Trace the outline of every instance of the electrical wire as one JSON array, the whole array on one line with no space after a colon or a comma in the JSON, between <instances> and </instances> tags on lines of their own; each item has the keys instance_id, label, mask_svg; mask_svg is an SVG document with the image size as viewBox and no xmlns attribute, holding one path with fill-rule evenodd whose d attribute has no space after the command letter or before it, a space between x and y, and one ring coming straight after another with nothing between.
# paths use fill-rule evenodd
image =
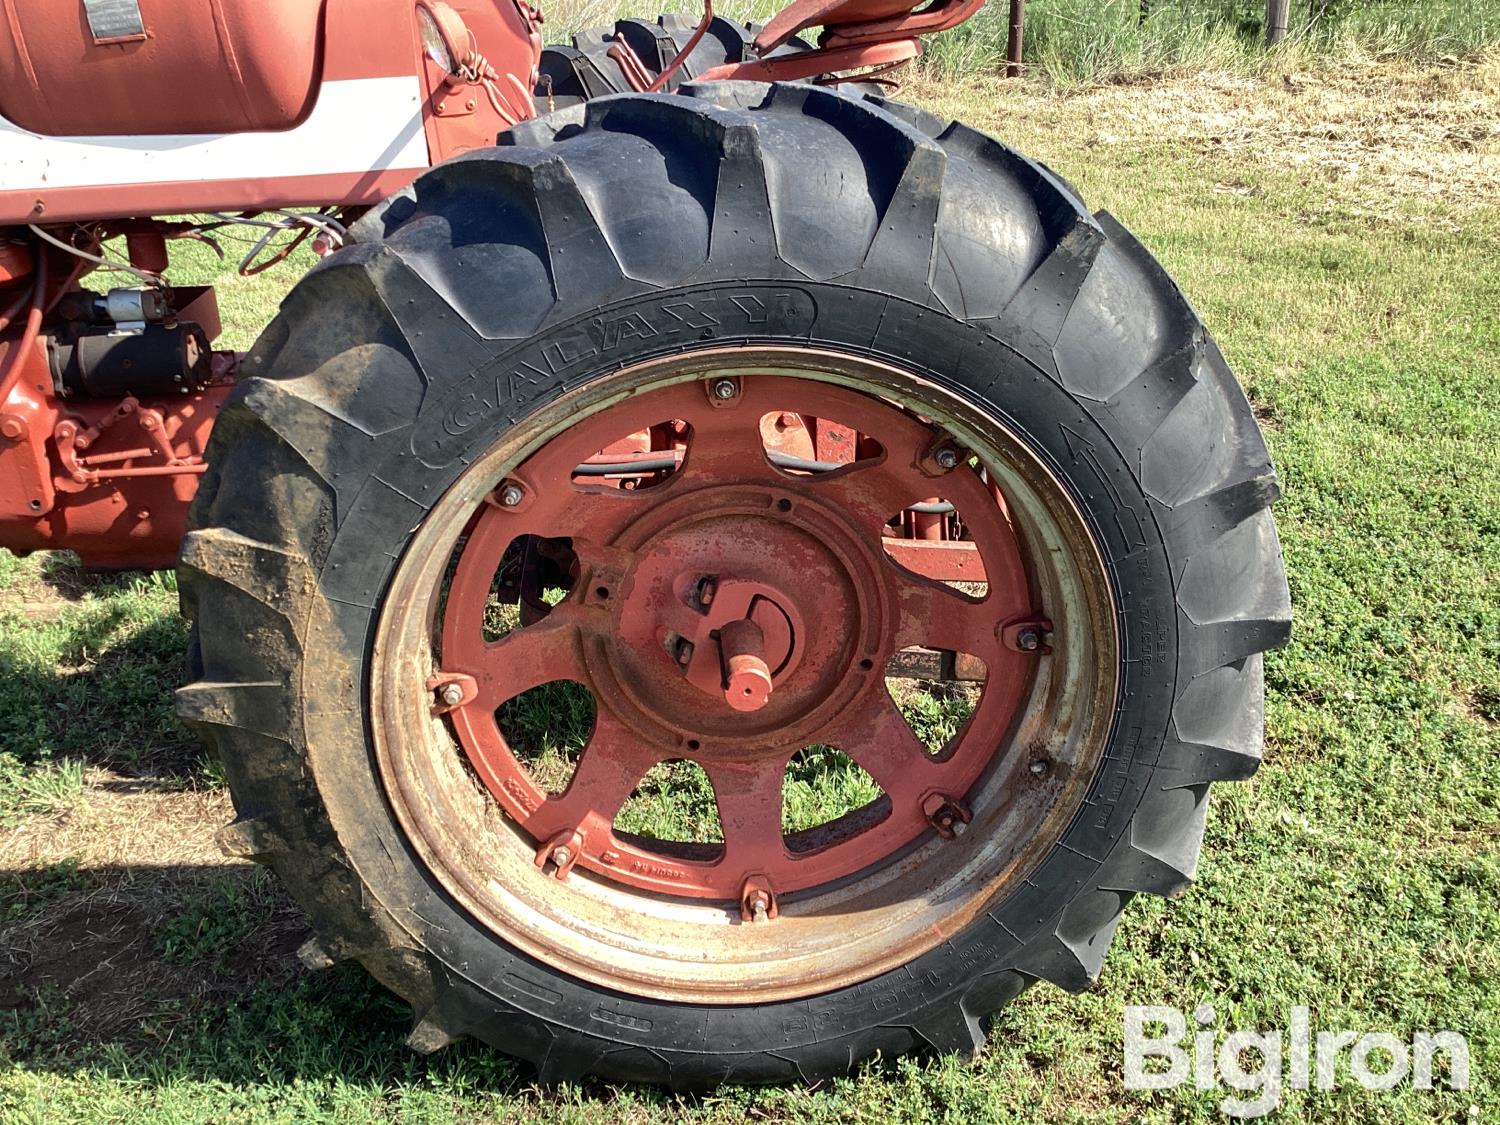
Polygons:
<instances>
[{"instance_id":1,"label":"electrical wire","mask_svg":"<svg viewBox=\"0 0 1500 1125\"><path fill-rule=\"evenodd\" d=\"M207 213L217 222L192 228L192 232L201 236L206 231L217 231L226 226L245 226L263 229L265 233L251 244L251 248L241 260L237 268L241 276L252 276L283 261L313 232L322 231L334 247L341 245L347 237L347 228L331 214L323 212L296 212L279 209L255 214L230 215L220 212ZM259 257L278 234L294 230L298 232L294 239L269 260L257 263ZM280 218L261 218L261 214L275 215Z\"/></svg>"},{"instance_id":2,"label":"electrical wire","mask_svg":"<svg viewBox=\"0 0 1500 1125\"><path fill-rule=\"evenodd\" d=\"M103 269L128 273L154 286L163 288L167 285L165 279L159 274L92 253L87 252L54 236L35 224L28 224L30 230L38 238L74 256Z\"/></svg>"},{"instance_id":3,"label":"electrical wire","mask_svg":"<svg viewBox=\"0 0 1500 1125\"><path fill-rule=\"evenodd\" d=\"M27 353L40 330L46 305L46 293L48 277L48 263L45 255L39 255L35 266L32 294L25 326L19 339L13 342L0 365L0 387L8 387L13 374L20 369L23 356Z\"/></svg>"}]
</instances>

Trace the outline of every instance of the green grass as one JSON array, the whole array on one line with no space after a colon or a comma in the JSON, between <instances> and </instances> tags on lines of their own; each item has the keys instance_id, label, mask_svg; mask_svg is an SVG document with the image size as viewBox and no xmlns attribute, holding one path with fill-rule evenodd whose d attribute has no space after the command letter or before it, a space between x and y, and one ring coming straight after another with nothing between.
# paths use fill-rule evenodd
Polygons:
<instances>
[{"instance_id":1,"label":"green grass","mask_svg":"<svg viewBox=\"0 0 1500 1125\"><path fill-rule=\"evenodd\" d=\"M185 963L208 960L219 961L244 942L263 921L268 897L273 895L274 875L258 867L248 878L228 876L217 878L183 896L178 912L155 932L163 957L168 963Z\"/></svg>"},{"instance_id":2,"label":"green grass","mask_svg":"<svg viewBox=\"0 0 1500 1125\"><path fill-rule=\"evenodd\" d=\"M1287 489L1277 511L1297 615L1292 644L1268 658L1267 758L1253 781L1216 790L1197 884L1177 901L1136 901L1127 913L1099 986L1081 997L1037 988L999 1015L979 1063L916 1059L884 1063L816 1090L729 1090L697 1100L593 1085L539 1093L523 1066L466 1044L421 1061L401 1049L410 1016L356 968L258 979L248 969L234 989L198 1002L165 991L138 1024L101 1032L77 997L52 990L0 1011L0 1121L445 1121L708 1122L1217 1120L1218 1091L1125 1092L1121 1086L1120 1018L1126 1002L1215 1007L1214 1028L1284 1026L1289 1006L1307 1004L1318 1029L1462 1031L1473 1045L1472 1090L1288 1093L1282 1120L1434 1122L1494 1121L1500 1106L1500 486L1500 199L1478 193L1390 192L1310 162L1168 130L1100 140L1114 125L1101 101L999 84L926 89L930 106L1001 134L1072 179L1094 206L1109 208L1159 255L1197 305L1252 395ZM0 564L0 741L4 799L22 816L15 782L72 761L209 786L169 711L183 634L168 589L136 578L81 582L43 559ZM253 878L226 867L171 897L153 949L172 949L174 973L224 974L226 962L285 966L287 952L256 929L276 891L252 882L235 895L214 881ZM18 860L15 882L0 885L0 909L28 924L74 900L73 878L149 884L159 869L53 871ZM264 282L234 289L226 303L236 340L244 341L276 289ZM1130 117L1174 90L1117 91L1112 113ZM1366 91L1368 113L1390 119L1394 102L1381 87ZM32 813L1 844L54 822ZM1372 151L1366 177L1394 150Z\"/></svg>"},{"instance_id":3,"label":"green grass","mask_svg":"<svg viewBox=\"0 0 1500 1125\"><path fill-rule=\"evenodd\" d=\"M183 679L187 625L176 616L175 574L88 575L69 554L41 555L23 560L0 555L0 772L0 824L65 803L80 790L85 764L170 779L171 784L193 784L205 771L194 740L175 721L171 692Z\"/></svg>"},{"instance_id":4,"label":"green grass","mask_svg":"<svg viewBox=\"0 0 1500 1125\"><path fill-rule=\"evenodd\" d=\"M1402 3L1361 3L1354 0L1330 0L1325 6L1294 3L1289 37L1272 52L1264 49L1264 3L1254 0L1150 0L1148 17L1141 19L1142 0L1032 0L1026 5L1023 58L1028 71L1064 85L1120 80L1147 75L1215 68L1245 72L1314 64L1354 54L1429 58L1473 52L1500 42L1500 4L1493 0L1432 0ZM1009 38L1009 5L990 2L970 21L930 42L922 65L928 73L948 79L1003 70Z\"/></svg>"}]
</instances>

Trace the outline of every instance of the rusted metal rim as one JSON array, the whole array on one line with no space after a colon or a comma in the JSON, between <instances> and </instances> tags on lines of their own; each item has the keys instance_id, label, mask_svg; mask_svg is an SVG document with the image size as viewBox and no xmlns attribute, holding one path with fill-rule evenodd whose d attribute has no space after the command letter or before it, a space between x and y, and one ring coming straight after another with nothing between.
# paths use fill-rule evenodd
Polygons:
<instances>
[{"instance_id":1,"label":"rusted metal rim","mask_svg":"<svg viewBox=\"0 0 1500 1125\"><path fill-rule=\"evenodd\" d=\"M1098 551L1064 488L1018 437L952 393L889 365L832 352L764 348L707 350L628 368L566 395L477 459L419 527L386 597L369 684L376 757L396 814L434 876L497 936L572 974L634 994L691 1002L760 1003L823 992L901 965L952 935L1046 856L1082 801L1111 725L1118 667L1112 598ZM556 678L586 682L596 696L597 723L567 791L549 798L516 765L494 720L496 707L530 687ZM650 765L670 757L698 760L712 780L725 835L718 850L663 852L610 829L614 812ZM893 652L917 643L982 659L986 685L965 728L940 755L927 755L889 699L882 674ZM902 507L939 494L962 510L990 583L978 601L900 569L882 549L881 525ZM833 743L873 775L887 796L798 847L781 837L781 771L798 746ZM502 553L517 535L553 536L574 546L574 591L539 622L494 642L477 627ZM879 453L828 473L790 474L767 460L754 419L781 409L829 417L875 439ZM618 436L669 419L684 421L693 434L679 469L662 485L632 493L573 479L571 468ZM1051 626L1046 653L1015 644L1015 624L1046 614Z\"/></svg>"}]
</instances>

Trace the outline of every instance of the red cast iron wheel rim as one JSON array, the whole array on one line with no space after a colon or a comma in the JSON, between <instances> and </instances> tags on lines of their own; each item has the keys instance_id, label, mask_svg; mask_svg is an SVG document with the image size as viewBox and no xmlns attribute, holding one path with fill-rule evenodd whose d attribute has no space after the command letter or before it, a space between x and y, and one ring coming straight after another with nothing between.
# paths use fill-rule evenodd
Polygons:
<instances>
[{"instance_id":1,"label":"red cast iron wheel rim","mask_svg":"<svg viewBox=\"0 0 1500 1125\"><path fill-rule=\"evenodd\" d=\"M638 364L595 380L544 408L481 450L415 531L387 590L371 661L369 700L375 757L395 813L431 872L485 927L534 956L608 987L677 1002L762 1003L841 987L906 963L968 923L1047 855L1081 805L1109 733L1118 668L1112 593L1092 538L1064 488L1023 440L966 401L905 371L842 353L762 346L704 351ZM565 790L549 796L507 745L495 712L531 688L561 679L585 684L595 701L595 724ZM984 662L985 683L965 726L934 755L914 735L884 686L890 656L913 645L962 653ZM719 846L642 839L613 830L616 812L655 762L686 759L700 764L712 785L725 838ZM937 496L954 504L983 563L985 594L976 597L902 569L882 546L891 516ZM783 836L781 785L789 757L810 745L833 745L872 775L885 795L829 824ZM568 546L570 592L539 619L488 640L482 622L505 550L521 535ZM830 471L788 473L766 457L758 420L786 412L826 419L864 435L859 460ZM634 491L593 484L572 469L622 438L670 420L685 422L684 449L667 479ZM1016 622L1052 618L1045 648L1018 652ZM743 684L755 697L732 708L724 691ZM958 839L952 819L973 817Z\"/></svg>"},{"instance_id":2,"label":"red cast iron wheel rim","mask_svg":"<svg viewBox=\"0 0 1500 1125\"><path fill-rule=\"evenodd\" d=\"M832 882L898 854L933 828L923 802L965 795L1004 743L1035 659L1002 644L999 627L1036 614L1015 533L988 486L966 462L946 472L933 460L938 434L911 412L845 387L766 375L746 375L726 402L698 381L636 396L556 435L507 477L514 505L486 504L460 553L442 620L442 673L472 677L478 693L450 713L457 738L494 798L537 843L566 842L570 861L642 890L713 899L737 899L747 880L759 876L782 895ZM617 812L653 765L675 759L697 761L712 782L724 835L722 854L707 861L666 855L612 830ZM549 798L506 745L495 711L530 688L559 679L587 685L596 700L596 723L565 792ZM912 645L978 656L987 669L985 688L964 729L935 757L914 733L886 689L884 673L891 656ZM782 783L792 754L814 744L833 745L866 770L887 795L884 804L799 851L788 847L782 831ZM978 599L900 568L883 550L881 530L893 515L940 492L963 513L989 579L987 594ZM570 539L581 570L572 592L541 622L486 642L481 625L502 555L519 534ZM748 716L696 682L719 664L714 632L746 615L752 598L794 623L789 651L777 645L772 694L764 707ZM880 442L882 454L830 472L799 476L774 467L765 456L758 420L775 411L834 420ZM619 437L665 420L686 420L692 432L681 468L657 487L634 491L569 481L573 468ZM673 657L676 637L694 645L687 674ZM717 590L708 606L698 604L705 580Z\"/></svg>"}]
</instances>

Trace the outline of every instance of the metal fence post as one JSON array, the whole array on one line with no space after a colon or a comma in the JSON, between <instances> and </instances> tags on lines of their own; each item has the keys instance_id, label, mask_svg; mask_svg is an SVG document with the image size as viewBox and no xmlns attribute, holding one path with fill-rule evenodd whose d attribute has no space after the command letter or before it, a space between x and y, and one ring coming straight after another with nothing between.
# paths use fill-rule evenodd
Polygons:
<instances>
[{"instance_id":1,"label":"metal fence post","mask_svg":"<svg viewBox=\"0 0 1500 1125\"><path fill-rule=\"evenodd\" d=\"M1025 0L1010 0L1010 19L1007 60L1006 76L1012 78L1021 76L1022 64Z\"/></svg>"},{"instance_id":2,"label":"metal fence post","mask_svg":"<svg viewBox=\"0 0 1500 1125\"><path fill-rule=\"evenodd\" d=\"M1290 0L1267 0L1267 11L1265 25L1265 40L1267 46L1272 46L1285 37L1288 28Z\"/></svg>"}]
</instances>

